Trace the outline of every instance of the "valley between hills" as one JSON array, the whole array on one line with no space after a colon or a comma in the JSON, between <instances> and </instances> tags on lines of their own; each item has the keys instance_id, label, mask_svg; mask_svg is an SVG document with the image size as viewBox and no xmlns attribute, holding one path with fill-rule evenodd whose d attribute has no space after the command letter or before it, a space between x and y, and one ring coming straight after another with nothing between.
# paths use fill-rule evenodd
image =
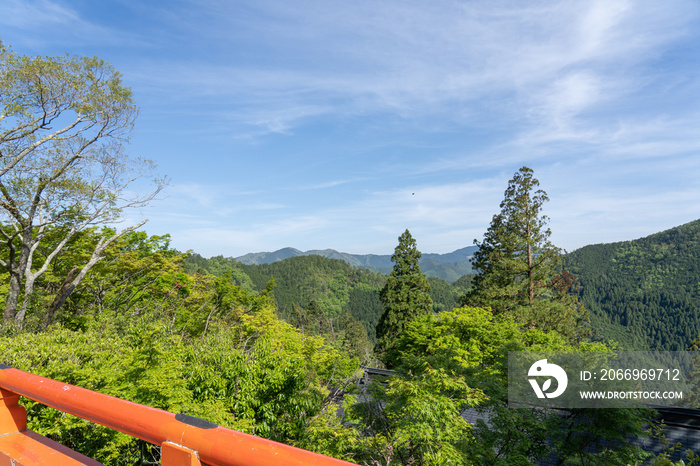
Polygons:
<instances>
[{"instance_id":1,"label":"valley between hills","mask_svg":"<svg viewBox=\"0 0 700 466\"><path fill-rule=\"evenodd\" d=\"M614 243L589 245L565 255L564 268L573 274L579 284L578 293L583 304L589 311L594 338L601 341L617 341L621 348L632 350L685 350L700 334L700 219L644 238ZM291 247L272 252L251 253L235 258L214 257L205 259L195 253L187 259L187 270L217 274L232 271L240 284L247 286L253 291L261 291L272 276L276 281L275 296L281 317L293 321L294 310L317 305L332 319L341 319L345 313L364 325L370 341L374 341L374 329L383 309L378 294L392 266L391 255L362 255L339 252L332 249L303 251ZM470 259L478 247L470 246L445 254L423 254L420 261L421 270L429 277L435 311L451 309L468 289L473 274Z\"/></svg>"}]
</instances>

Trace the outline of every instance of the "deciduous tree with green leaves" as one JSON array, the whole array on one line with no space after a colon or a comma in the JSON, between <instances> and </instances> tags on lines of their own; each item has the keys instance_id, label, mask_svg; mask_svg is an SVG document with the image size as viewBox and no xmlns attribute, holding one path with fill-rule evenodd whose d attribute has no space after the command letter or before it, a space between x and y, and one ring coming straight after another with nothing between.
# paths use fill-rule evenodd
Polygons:
<instances>
[{"instance_id":1,"label":"deciduous tree with green leaves","mask_svg":"<svg viewBox=\"0 0 700 466\"><path fill-rule=\"evenodd\" d=\"M562 251L550 242L551 230L547 227L549 218L541 213L544 204L549 200L545 191L539 189L539 182L533 175L533 170L523 166L508 183L504 199L500 205L501 211L494 216L482 242L474 241L479 248L471 261L478 274L474 278L470 292L462 298L461 304L491 308L494 313L511 315L527 327L540 327L555 330L573 339L581 335L583 322L587 320L587 312L571 292L576 285L575 279L562 269Z\"/></svg>"},{"instance_id":2,"label":"deciduous tree with green leaves","mask_svg":"<svg viewBox=\"0 0 700 466\"><path fill-rule=\"evenodd\" d=\"M392 367L394 358L393 351L397 341L408 323L417 316L432 313L432 300L429 295L430 285L426 277L420 270L419 261L421 254L410 232L406 230L399 238L399 243L395 250L392 260L395 264L392 271L380 293L380 298L384 306L384 311L377 325L377 352L387 367Z\"/></svg>"},{"instance_id":3,"label":"deciduous tree with green leaves","mask_svg":"<svg viewBox=\"0 0 700 466\"><path fill-rule=\"evenodd\" d=\"M135 181L150 175L154 165L150 161L131 157L125 152L123 144L132 128L137 112L130 89L122 83L121 76L111 65L95 57L38 57L18 56L0 43L0 222L10 228L0 228L0 240L9 253L0 263L9 272L9 290L4 311L4 322L14 321L21 327L35 282L75 234L86 228L119 220L124 208L141 206L150 201L162 186L163 180L155 180L155 189L144 195L132 195ZM88 261L71 281L80 281L93 265L101 259L105 248L116 238L142 225L145 221L100 239ZM34 255L41 242L46 243L49 227L62 232L50 246L42 263L34 263ZM22 292L25 297L18 309Z\"/></svg>"},{"instance_id":4,"label":"deciduous tree with green leaves","mask_svg":"<svg viewBox=\"0 0 700 466\"><path fill-rule=\"evenodd\" d=\"M45 332L23 332L9 336L0 335L0 345L3 349L2 362L16 368L103 393L172 412L190 414L230 428L293 445L304 437L308 426L330 402L329 387L345 387L358 368L358 361L339 352L319 337L307 336L277 318L273 307L266 297L241 292L241 298L256 300L261 307L242 315L232 311L228 321L210 319L207 333L199 332L209 315L190 308L191 319L183 329L175 327L158 313L144 309L138 314L105 311L86 320L85 329L71 330L57 326ZM25 399L30 429L106 464L113 465L141 464L139 441L126 435ZM213 291L216 296L227 295L221 307L247 306L231 297L237 289ZM194 328L199 334L188 334L187 328Z\"/></svg>"},{"instance_id":5,"label":"deciduous tree with green leaves","mask_svg":"<svg viewBox=\"0 0 700 466\"><path fill-rule=\"evenodd\" d=\"M638 409L610 410L571 409L559 411L508 407L508 353L514 351L544 351L589 352L610 351L603 343L580 342L575 346L557 331L539 328L525 329L510 316L503 314L495 315L487 309L466 307L415 318L407 327L397 344L397 368L401 373L420 374L427 368L443 371L469 388L468 392L481 408L488 408L488 423L479 420L470 432L475 439L471 453L475 464L503 465L524 464L537 464L545 459L557 458L557 464L636 464L646 456L641 448L627 442L628 437L643 436L652 412Z\"/></svg>"}]
</instances>

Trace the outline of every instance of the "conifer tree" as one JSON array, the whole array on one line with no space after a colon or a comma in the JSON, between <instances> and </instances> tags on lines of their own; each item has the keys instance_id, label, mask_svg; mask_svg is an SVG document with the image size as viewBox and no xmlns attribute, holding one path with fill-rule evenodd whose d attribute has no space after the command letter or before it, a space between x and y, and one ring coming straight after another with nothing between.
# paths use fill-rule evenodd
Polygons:
<instances>
[{"instance_id":1,"label":"conifer tree","mask_svg":"<svg viewBox=\"0 0 700 466\"><path fill-rule=\"evenodd\" d=\"M551 231L547 226L549 218L541 214L542 206L549 200L545 191L538 189L540 183L533 175L533 170L523 166L509 182L504 199L500 205L501 211L494 216L482 242L474 241L479 248L471 261L477 272L470 291L460 303L483 307L490 307L495 314L510 314L525 326L553 329L573 338L581 333L581 322L587 318L587 312L571 292L576 285L575 279L562 269L562 252L550 242Z\"/></svg>"},{"instance_id":2,"label":"conifer tree","mask_svg":"<svg viewBox=\"0 0 700 466\"><path fill-rule=\"evenodd\" d=\"M432 313L432 300L429 295L430 285L426 277L420 270L419 261L421 254L410 233L407 229L399 238L399 243L395 250L392 260L395 264L392 271L380 293L380 298L384 306L384 311L377 325L377 334L378 342L376 351L387 367L392 367L394 359L393 351L397 341L409 322L419 315Z\"/></svg>"}]
</instances>

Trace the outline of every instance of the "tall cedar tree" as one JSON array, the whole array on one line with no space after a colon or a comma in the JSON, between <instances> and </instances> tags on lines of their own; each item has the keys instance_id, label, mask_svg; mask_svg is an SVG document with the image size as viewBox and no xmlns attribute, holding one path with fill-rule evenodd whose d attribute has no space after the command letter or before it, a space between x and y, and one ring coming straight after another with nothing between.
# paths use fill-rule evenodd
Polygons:
<instances>
[{"instance_id":1,"label":"tall cedar tree","mask_svg":"<svg viewBox=\"0 0 700 466\"><path fill-rule=\"evenodd\" d=\"M472 289L461 299L461 304L491 308L494 314L509 314L528 328L537 327L555 330L572 339L578 339L583 332L582 322L587 319L587 312L571 292L576 286L576 281L570 274L562 270L562 252L549 241L551 231L547 226L549 218L540 214L544 203L549 200L545 191L538 189L539 181L533 177L533 170L523 166L509 182L504 199L500 205L501 211L494 216L482 242L473 241L479 248L472 260L473 266L478 272L472 283Z\"/></svg>"},{"instance_id":2,"label":"tall cedar tree","mask_svg":"<svg viewBox=\"0 0 700 466\"><path fill-rule=\"evenodd\" d=\"M407 229L399 238L399 243L395 250L392 260L395 264L392 271L380 293L380 298L384 306L384 311L376 327L378 342L376 351L387 367L392 367L395 359L394 350L399 337L403 332L409 322L419 315L431 314L432 310L432 300L429 294L430 290L430 285L427 278L420 270L419 261L421 254L418 250L415 241Z\"/></svg>"}]
</instances>

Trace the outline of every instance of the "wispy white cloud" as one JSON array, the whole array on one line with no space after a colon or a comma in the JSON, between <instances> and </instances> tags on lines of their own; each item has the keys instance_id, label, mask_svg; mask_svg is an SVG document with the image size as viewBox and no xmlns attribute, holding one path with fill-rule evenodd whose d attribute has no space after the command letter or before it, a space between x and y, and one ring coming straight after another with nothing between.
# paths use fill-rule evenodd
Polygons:
<instances>
[{"instance_id":1,"label":"wispy white cloud","mask_svg":"<svg viewBox=\"0 0 700 466\"><path fill-rule=\"evenodd\" d=\"M418 239L422 237L423 251L446 252L470 244L474 238L481 238L483 225L487 224L496 209L505 186L504 180L482 180L447 185L419 186L412 191L403 189L372 192L355 199L347 199L331 207L303 209L298 207L283 209L274 218L262 223L246 223L246 231L242 232L240 228L229 226L226 221L217 221L209 225L194 225L179 237L184 244L188 238L195 238L204 252L210 249L207 245L219 245L222 238L240 241L235 254L251 252L256 245L292 246L303 249L318 248L320 242L325 247L352 249L366 252L387 253L393 249L396 237L408 227ZM377 241L377 232L382 239ZM329 231L333 232L331 237L327 236Z\"/></svg>"},{"instance_id":2,"label":"wispy white cloud","mask_svg":"<svg viewBox=\"0 0 700 466\"><path fill-rule=\"evenodd\" d=\"M554 242L570 250L589 244L625 241L639 238L686 223L700 217L700 209L687 200L700 197L700 187L681 189L655 189L654 183L643 183L634 194L611 186L594 189L561 199L553 198L549 211Z\"/></svg>"},{"instance_id":3,"label":"wispy white cloud","mask_svg":"<svg viewBox=\"0 0 700 466\"><path fill-rule=\"evenodd\" d=\"M182 229L173 245L177 248L188 249L187 245L196 245L196 251L205 256L219 255L224 251L228 251L228 255L235 257L249 252L268 251L290 246L307 244L309 236L326 227L328 222L320 217L310 216L301 216L299 217L281 219L265 224L246 225L245 227L225 225L205 225ZM307 241L300 241L300 238L307 238Z\"/></svg>"},{"instance_id":4,"label":"wispy white cloud","mask_svg":"<svg viewBox=\"0 0 700 466\"><path fill-rule=\"evenodd\" d=\"M261 128L260 133L291 133L295 127L314 118L382 112L404 119L429 121L438 115L445 125L449 120L458 125L478 125L485 114L530 132L547 130L553 139L574 139L588 130L578 127L575 118L603 103L617 101L644 86L652 70L639 64L663 53L664 47L687 32L692 17L692 4L678 0L674 5L620 0L591 2L584 5L567 2L475 2L468 4L452 1L378 4L364 1L342 4L313 1L290 5L262 1L247 5L207 2L199 15L180 23L235 49L250 44L268 56L266 62L252 62L242 51L216 52L216 62L205 53L193 64L191 58L139 64L141 80L152 82L148 89L182 89L173 98L213 99L228 106L219 110L231 123ZM253 33L255 44L241 43L241 30Z\"/></svg>"},{"instance_id":5,"label":"wispy white cloud","mask_svg":"<svg viewBox=\"0 0 700 466\"><path fill-rule=\"evenodd\" d=\"M358 182L368 179L366 178L354 177L356 178L344 179L340 179L307 185L292 188L294 189L301 190L313 190L326 189L349 184Z\"/></svg>"},{"instance_id":6,"label":"wispy white cloud","mask_svg":"<svg viewBox=\"0 0 700 466\"><path fill-rule=\"evenodd\" d=\"M24 1L22 0L5 0L0 7L0 24L8 25L25 29L38 29L44 27L55 25L64 25L72 26L76 25L85 26L85 24L80 18L78 13L73 9L64 6L59 3L49 0Z\"/></svg>"},{"instance_id":7,"label":"wispy white cloud","mask_svg":"<svg viewBox=\"0 0 700 466\"><path fill-rule=\"evenodd\" d=\"M77 48L90 51L101 45L141 49L153 49L154 38L143 35L137 30L131 30L115 25L105 25L96 19L92 19L83 14L75 4L62 0L3 0L0 4L0 25L20 31L19 41L10 45L23 45L37 51L57 47L64 53L75 53ZM88 55L94 55L88 51Z\"/></svg>"},{"instance_id":8,"label":"wispy white cloud","mask_svg":"<svg viewBox=\"0 0 700 466\"><path fill-rule=\"evenodd\" d=\"M315 118L383 112L404 119L429 121L435 117L461 125L478 124L485 114L518 127L551 131L555 138L569 139L583 130L573 124L576 117L602 103L622 99L648 79L651 68L638 66L648 59L662 55L665 46L687 33L698 7L684 0L660 3L614 0L580 3L541 1L523 3L503 1L467 3L449 0L428 3L418 1L378 3L367 1L331 4L317 0L285 5L275 2L235 3L213 0L205 2L175 2L166 12L159 6L127 3L129 9L145 18L157 18L159 36L149 35L162 49L168 41L182 50L180 54L165 53L130 62L128 74L150 99L201 102L211 117L223 115L226 120L244 134L278 133L290 134L294 128ZM0 18L19 26L37 28L47 24L61 24L67 32L115 42L135 40L135 31L111 29L87 20L74 9L57 0L7 1L0 8ZM145 35L138 42L149 48Z\"/></svg>"}]
</instances>

